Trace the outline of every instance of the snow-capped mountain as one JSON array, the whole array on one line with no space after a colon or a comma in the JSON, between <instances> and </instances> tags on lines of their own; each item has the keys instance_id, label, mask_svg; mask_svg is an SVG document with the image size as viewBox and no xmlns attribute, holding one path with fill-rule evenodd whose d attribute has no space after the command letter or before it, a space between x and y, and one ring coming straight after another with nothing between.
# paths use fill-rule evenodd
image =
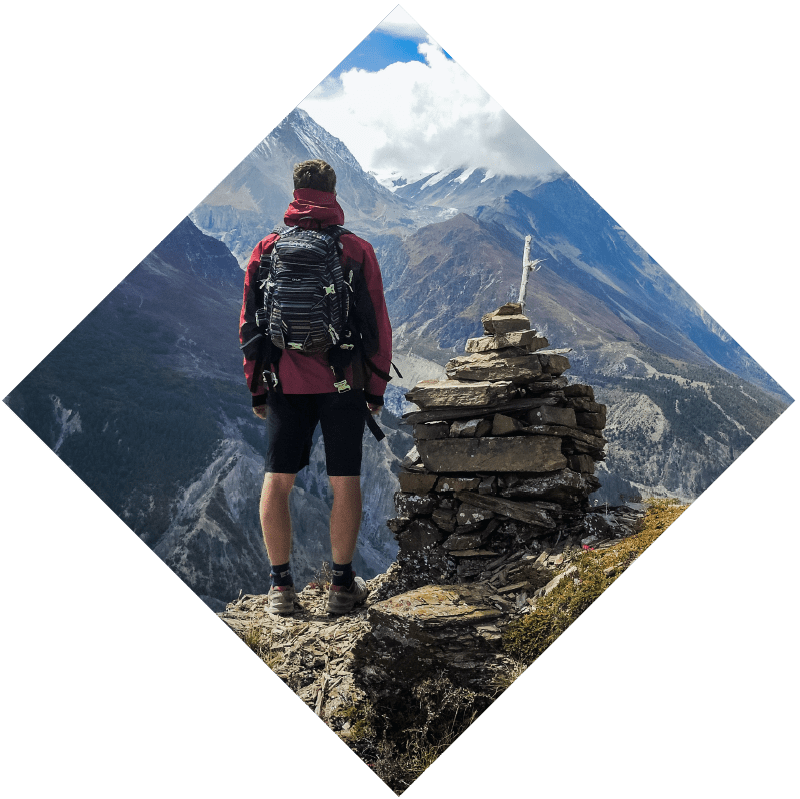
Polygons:
<instances>
[{"instance_id":1,"label":"snow-capped mountain","mask_svg":"<svg viewBox=\"0 0 800 799\"><path fill-rule=\"evenodd\" d=\"M541 184L557 178L559 174L554 174L540 177L532 176L520 176L496 174L492 171L477 167L462 166L456 169L445 169L401 184L402 178L396 178L394 191L395 195L419 204L468 211L474 207L491 203L497 199L514 191L527 192L531 191Z\"/></svg>"},{"instance_id":2,"label":"snow-capped mountain","mask_svg":"<svg viewBox=\"0 0 800 799\"><path fill-rule=\"evenodd\" d=\"M394 194L363 170L345 145L322 128L303 110L295 108L206 198L189 216L201 230L224 242L241 264L245 264L254 246L281 222L293 194L292 174L295 163L319 157L331 164L337 174L337 196L345 214L345 226L364 237L402 233L445 217L438 208L427 209Z\"/></svg>"}]
</instances>

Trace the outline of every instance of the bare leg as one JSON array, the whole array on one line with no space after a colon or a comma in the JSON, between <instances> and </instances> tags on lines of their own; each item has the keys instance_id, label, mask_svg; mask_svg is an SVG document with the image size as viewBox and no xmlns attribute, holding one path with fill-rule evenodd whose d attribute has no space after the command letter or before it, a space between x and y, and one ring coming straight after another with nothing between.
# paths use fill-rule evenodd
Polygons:
<instances>
[{"instance_id":1,"label":"bare leg","mask_svg":"<svg viewBox=\"0 0 800 799\"><path fill-rule=\"evenodd\" d=\"M290 561L292 537L289 507L289 497L296 475L280 473L267 473L263 482L260 505L260 516L263 535L269 558L271 563L281 565Z\"/></svg>"},{"instance_id":2,"label":"bare leg","mask_svg":"<svg viewBox=\"0 0 800 799\"><path fill-rule=\"evenodd\" d=\"M330 476L330 481L334 496L330 525L331 548L333 561L340 564L346 564L352 561L356 546L361 521L362 505L360 482L360 476Z\"/></svg>"}]
</instances>

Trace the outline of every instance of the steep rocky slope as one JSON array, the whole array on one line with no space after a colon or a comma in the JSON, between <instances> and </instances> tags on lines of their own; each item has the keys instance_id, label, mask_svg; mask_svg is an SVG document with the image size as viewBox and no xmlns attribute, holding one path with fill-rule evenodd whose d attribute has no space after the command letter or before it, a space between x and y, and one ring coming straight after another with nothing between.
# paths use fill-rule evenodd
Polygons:
<instances>
[{"instance_id":1,"label":"steep rocky slope","mask_svg":"<svg viewBox=\"0 0 800 799\"><path fill-rule=\"evenodd\" d=\"M249 394L244 384L236 331L241 295L241 270L226 246L185 220L10 394L7 404L194 590L217 611L239 594L267 590L269 569L258 517L258 503L263 476L264 426L251 412ZM385 526L399 460L407 449L407 432L398 429L397 421L386 411L387 438L378 446L370 435L365 444L365 510L358 570L369 577L385 569L397 548ZM296 546L294 564L298 582L306 582L330 556L328 536L330 501L321 442L317 441L310 468L300 477L291 504Z\"/></svg>"}]
</instances>

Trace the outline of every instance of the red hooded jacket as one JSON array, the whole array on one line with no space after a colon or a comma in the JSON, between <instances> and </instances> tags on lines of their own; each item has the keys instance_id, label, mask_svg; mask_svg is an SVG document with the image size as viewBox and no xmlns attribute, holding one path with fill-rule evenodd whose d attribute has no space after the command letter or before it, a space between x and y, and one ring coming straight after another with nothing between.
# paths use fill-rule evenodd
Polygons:
<instances>
[{"instance_id":1,"label":"red hooded jacket","mask_svg":"<svg viewBox=\"0 0 800 799\"><path fill-rule=\"evenodd\" d=\"M366 288L355 298L359 316L377 332L378 349L371 359L377 368L388 373L391 364L392 332L386 306L380 269L372 245L352 233L340 236L342 248L341 259L344 266L351 260L360 266ZM248 352L246 339L250 339L255 326L255 312L263 303L263 295L258 286L257 275L262 253L269 252L279 236L272 232L255 247L247 266L239 328L240 342L244 351L244 373L253 398L253 407L265 404L267 391L255 358ZM303 354L284 349L279 360L279 377L283 392L287 394L315 394L336 392L334 385L335 378L324 354ZM285 213L284 220L285 225L316 229L344 223L344 213L337 201L335 194L311 189L294 190L294 199ZM386 381L370 371L364 388L366 401L378 405L383 404ZM352 367L345 370L347 381L352 382Z\"/></svg>"}]
</instances>

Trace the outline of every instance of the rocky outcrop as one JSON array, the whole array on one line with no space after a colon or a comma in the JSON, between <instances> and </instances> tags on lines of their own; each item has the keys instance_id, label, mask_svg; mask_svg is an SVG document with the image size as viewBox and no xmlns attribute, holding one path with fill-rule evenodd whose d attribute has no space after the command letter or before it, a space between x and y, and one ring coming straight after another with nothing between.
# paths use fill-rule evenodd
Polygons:
<instances>
[{"instance_id":1,"label":"rocky outcrop","mask_svg":"<svg viewBox=\"0 0 800 799\"><path fill-rule=\"evenodd\" d=\"M399 565L395 562L386 573L366 582L371 591L367 603L346 616L336 617L325 614L326 583L313 581L299 595L300 607L291 618L269 614L266 595L245 595L230 604L219 615L321 719L346 741L352 736L352 709L370 703L379 707L403 694L424 678L445 672L454 682L480 693L492 692L497 674L511 672L512 665L501 646L502 631L509 622L534 610L537 601L574 572L573 560L587 545L565 539L553 546L541 546L537 554L523 550L501 563L487 564L487 579L469 584L428 585L397 594ZM592 549L601 550L633 532L640 514L613 508L604 514L589 514L601 521L604 538L592 533Z\"/></svg>"},{"instance_id":2,"label":"rocky outcrop","mask_svg":"<svg viewBox=\"0 0 800 799\"><path fill-rule=\"evenodd\" d=\"M419 406L403 416L413 430L415 445L404 460L394 501L395 516L386 523L400 545L397 560L386 573L368 581L370 595L365 606L340 619L324 614L325 584L315 580L299 595L302 608L290 619L267 614L265 596L243 596L220 614L335 732L353 744L354 707L395 708L401 706L423 680L438 674L482 697L485 707L497 692L498 677L513 670L502 646L503 630L511 621L531 612L539 600L577 570L571 561L586 548L601 549L634 532L641 512L627 508L590 509L588 496L600 486L593 469L604 456L605 407L595 402L590 385L570 385L563 374L570 366L565 350L549 350L516 304L509 304L484 317L485 336L467 342L467 355L450 360L443 380L421 380L405 397Z\"/></svg>"}]
</instances>

